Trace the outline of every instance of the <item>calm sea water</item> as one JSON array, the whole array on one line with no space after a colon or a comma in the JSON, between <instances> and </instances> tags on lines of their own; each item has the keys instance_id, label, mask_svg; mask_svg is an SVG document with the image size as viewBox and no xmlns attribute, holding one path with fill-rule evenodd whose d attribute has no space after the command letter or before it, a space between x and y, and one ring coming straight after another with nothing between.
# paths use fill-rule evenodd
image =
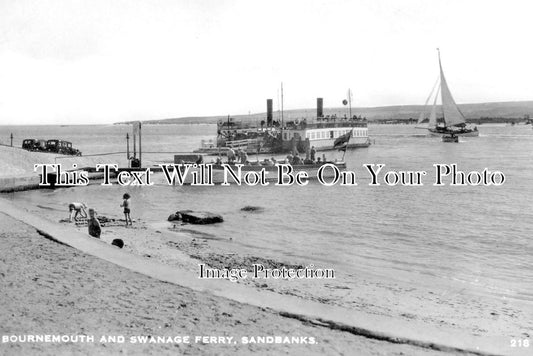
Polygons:
<instances>
[{"instance_id":1,"label":"calm sea water","mask_svg":"<svg viewBox=\"0 0 533 356\"><path fill-rule=\"evenodd\" d=\"M417 284L421 279L441 283L467 283L488 294L533 301L533 209L531 198L533 194L533 131L530 125L504 126L480 126L480 138L462 138L460 144L442 143L439 138L426 137L425 132L406 125L377 125L369 127L369 134L376 143L369 148L347 151L346 158L348 169L356 172L358 185L327 187L314 182L304 187L236 187L173 187L162 183L152 187L131 187L134 216L155 223L164 222L169 214L179 209L200 209L222 214L226 222L214 226L194 227L199 231L217 236L223 249L230 251L242 249L258 256L311 262L336 269L343 274L367 273ZM26 137L57 137L71 141L86 154L125 151L125 134L131 130L126 126L71 126L7 127L0 127L0 142L7 143L10 131L14 133L16 146ZM74 189L48 190L17 193L13 199L38 202L46 199L49 205L63 209L66 202L84 198L90 205L99 206L100 214L121 216L118 205L125 188L93 185ZM199 146L200 140L214 138L217 127L210 125L156 125L143 127L143 145L145 152L170 152L189 151ZM433 187L434 163L455 164L464 172L488 170L504 172L506 180L503 186ZM423 186L369 186L369 173L362 167L364 163L385 164L384 170L423 170L428 172ZM155 162L172 160L171 153L153 154L146 153L145 158ZM265 212L247 215L239 210L246 205L262 206ZM340 158L342 153L330 152L328 158Z\"/></svg>"}]
</instances>

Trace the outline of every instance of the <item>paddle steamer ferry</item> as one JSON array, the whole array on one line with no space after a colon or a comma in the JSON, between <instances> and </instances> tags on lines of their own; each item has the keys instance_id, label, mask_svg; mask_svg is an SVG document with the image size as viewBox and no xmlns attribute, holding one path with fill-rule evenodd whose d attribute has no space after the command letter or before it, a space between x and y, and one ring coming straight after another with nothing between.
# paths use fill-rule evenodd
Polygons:
<instances>
[{"instance_id":1,"label":"paddle steamer ferry","mask_svg":"<svg viewBox=\"0 0 533 356\"><path fill-rule=\"evenodd\" d=\"M260 126L235 120L229 117L224 121L220 121L217 125L217 141L203 141L200 149L194 152L214 154L224 154L230 148L234 150L241 149L249 153L281 153L297 151L302 152L314 147L316 151L332 150L336 139L349 132L353 133L347 148L369 147L370 143L366 119L357 116L347 117L338 117L334 115L323 115L323 98L317 98L317 117L313 120L301 119L286 121L279 121L273 120L272 109L272 99L267 99L267 118L262 121Z\"/></svg>"}]
</instances>

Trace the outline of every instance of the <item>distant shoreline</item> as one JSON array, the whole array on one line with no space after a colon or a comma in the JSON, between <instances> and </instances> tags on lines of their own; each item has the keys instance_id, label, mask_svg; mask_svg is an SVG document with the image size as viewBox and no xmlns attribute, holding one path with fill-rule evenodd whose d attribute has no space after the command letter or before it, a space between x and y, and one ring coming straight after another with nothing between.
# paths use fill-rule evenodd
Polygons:
<instances>
[{"instance_id":1,"label":"distant shoreline","mask_svg":"<svg viewBox=\"0 0 533 356\"><path fill-rule=\"evenodd\" d=\"M533 115L533 101L515 101L511 102L500 102L461 104L457 105L470 123L513 123L528 121ZM429 108L422 105L398 105L394 106L368 107L352 107L352 113L366 118L369 123L383 123L391 120L401 123L408 121L417 122L421 112L426 112L429 116ZM227 120L228 115L214 115L212 116L196 116L146 120L140 120L144 124L215 124L221 120ZM302 109L284 110L284 116L286 120L305 117L312 118L316 116L316 108L306 108ZM229 117L245 122L258 122L266 117L266 112L245 115L229 115ZM323 115L331 115L335 114L340 117L347 113L347 107L325 107ZM114 122L114 125L129 124L137 121ZM273 115L278 116L280 112L276 111Z\"/></svg>"}]
</instances>

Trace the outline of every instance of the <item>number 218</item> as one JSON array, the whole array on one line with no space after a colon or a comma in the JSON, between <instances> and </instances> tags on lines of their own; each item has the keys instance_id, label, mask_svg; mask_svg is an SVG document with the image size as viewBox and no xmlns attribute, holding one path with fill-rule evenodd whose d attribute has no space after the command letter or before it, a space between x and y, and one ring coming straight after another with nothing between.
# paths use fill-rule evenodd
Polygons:
<instances>
[{"instance_id":1,"label":"number 218","mask_svg":"<svg viewBox=\"0 0 533 356\"><path fill-rule=\"evenodd\" d=\"M530 342L529 339L511 339L511 343L510 346L513 347L522 347L526 348L530 346Z\"/></svg>"}]
</instances>

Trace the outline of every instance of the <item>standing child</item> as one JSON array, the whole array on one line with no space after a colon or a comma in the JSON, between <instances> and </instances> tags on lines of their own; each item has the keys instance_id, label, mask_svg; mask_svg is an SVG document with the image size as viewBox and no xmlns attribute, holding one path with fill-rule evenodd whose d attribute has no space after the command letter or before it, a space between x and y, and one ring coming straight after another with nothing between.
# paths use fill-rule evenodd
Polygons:
<instances>
[{"instance_id":1,"label":"standing child","mask_svg":"<svg viewBox=\"0 0 533 356\"><path fill-rule=\"evenodd\" d=\"M127 193L126 192L123 196L123 202L120 206L124 208L124 212L126 223L126 228L128 225L128 221L131 226L132 226L132 221L130 215L130 195Z\"/></svg>"},{"instance_id":2,"label":"standing child","mask_svg":"<svg viewBox=\"0 0 533 356\"><path fill-rule=\"evenodd\" d=\"M96 215L96 213L94 209L90 208L89 211L88 227L88 231L89 235L94 237L96 238L100 238L101 232L101 226L98 220L95 215Z\"/></svg>"}]
</instances>

